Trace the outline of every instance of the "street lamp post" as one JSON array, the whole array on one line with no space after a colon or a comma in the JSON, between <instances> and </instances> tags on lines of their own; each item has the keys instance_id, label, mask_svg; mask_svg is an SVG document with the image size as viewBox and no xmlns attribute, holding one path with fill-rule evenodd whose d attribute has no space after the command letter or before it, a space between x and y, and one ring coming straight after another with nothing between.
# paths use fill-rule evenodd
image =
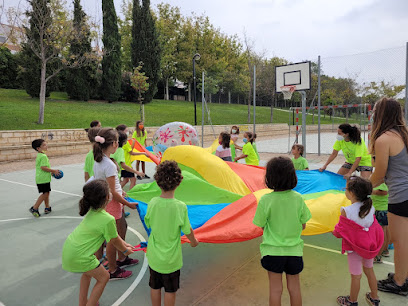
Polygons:
<instances>
[{"instance_id":1,"label":"street lamp post","mask_svg":"<svg viewBox=\"0 0 408 306\"><path fill-rule=\"evenodd\" d=\"M193 60L193 73L194 91L194 124L196 127L197 123L197 118L196 101L196 77L195 66L195 62L196 60L200 60L200 54L196 53L193 57L192 62Z\"/></svg>"}]
</instances>

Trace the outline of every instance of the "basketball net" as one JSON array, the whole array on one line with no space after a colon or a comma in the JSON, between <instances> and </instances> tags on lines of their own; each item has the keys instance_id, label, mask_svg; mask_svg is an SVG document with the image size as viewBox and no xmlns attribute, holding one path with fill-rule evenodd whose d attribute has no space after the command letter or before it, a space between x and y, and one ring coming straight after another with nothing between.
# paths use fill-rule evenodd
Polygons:
<instances>
[{"instance_id":1,"label":"basketball net","mask_svg":"<svg viewBox=\"0 0 408 306\"><path fill-rule=\"evenodd\" d=\"M287 100L291 99L292 95L296 89L296 86L294 85L289 85L285 86L282 86L280 87L282 92L284 96L284 99Z\"/></svg>"}]
</instances>

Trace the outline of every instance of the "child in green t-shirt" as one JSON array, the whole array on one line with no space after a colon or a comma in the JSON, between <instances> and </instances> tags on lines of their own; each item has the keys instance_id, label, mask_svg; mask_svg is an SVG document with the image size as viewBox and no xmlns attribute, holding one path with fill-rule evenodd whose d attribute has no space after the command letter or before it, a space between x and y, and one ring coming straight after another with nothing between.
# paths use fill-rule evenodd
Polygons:
<instances>
[{"instance_id":1,"label":"child in green t-shirt","mask_svg":"<svg viewBox=\"0 0 408 306\"><path fill-rule=\"evenodd\" d=\"M161 305L161 288L164 287L165 293L164 299L166 305L175 305L176 292L179 288L180 272L183 262L180 235L181 230L185 234L190 241L191 247L196 247L199 243L195 237L189 221L186 204L174 198L175 191L182 181L183 177L180 169L175 161L165 161L158 165L154 178L162 191L160 197L153 198L149 203L145 218L145 223L148 228L151 228L146 254L148 259L150 271L150 281L152 305Z\"/></svg>"},{"instance_id":2,"label":"child in green t-shirt","mask_svg":"<svg viewBox=\"0 0 408 306\"><path fill-rule=\"evenodd\" d=\"M94 158L93 154L93 150L91 149L87 154L85 159L84 170L84 177L86 183L93 175ZM100 127L95 126L88 129L88 138L91 143L92 148L95 142L95 138L100 130Z\"/></svg>"},{"instance_id":3,"label":"child in green t-shirt","mask_svg":"<svg viewBox=\"0 0 408 306\"><path fill-rule=\"evenodd\" d=\"M292 161L287 157L277 157L270 160L266 167L265 181L268 188L273 189L271 193L264 195L259 201L253 221L255 225L263 228L263 237L260 249L262 258L261 263L262 267L268 270L270 294L270 305L280 305L282 291L274 290L277 288L282 288L282 273L286 272L287 285L292 305L302 305L299 274L303 269L303 241L301 237L302 230L306 228L306 222L311 219L311 214L301 195L292 189L296 187L297 183L297 176Z\"/></svg>"},{"instance_id":4,"label":"child in green t-shirt","mask_svg":"<svg viewBox=\"0 0 408 306\"><path fill-rule=\"evenodd\" d=\"M309 170L309 168L307 160L303 157L304 150L304 146L299 144L296 144L292 146L292 148L291 152L294 157L291 159L294 165L295 169L296 170Z\"/></svg>"},{"instance_id":5,"label":"child in green t-shirt","mask_svg":"<svg viewBox=\"0 0 408 306\"><path fill-rule=\"evenodd\" d=\"M77 273L83 273L80 281L79 302L79 306L90 305L97 305L106 285L110 278L109 272L101 265L94 254L101 246L106 241L112 243L116 249L125 255L133 254L133 247L122 239L118 234L114 217L104 210L109 201L109 188L108 183L104 180L97 179L87 183L83 188L83 196L79 203L80 210L79 214L85 217L72 233L69 235L64 244L62 254L62 268L67 271ZM95 278L96 282L88 299L88 291L92 278Z\"/></svg>"},{"instance_id":6,"label":"child in green t-shirt","mask_svg":"<svg viewBox=\"0 0 408 306\"><path fill-rule=\"evenodd\" d=\"M256 138L256 133L246 132L244 134L243 143L244 141L244 146L242 147L242 154L234 159L235 162L241 159L245 159L246 164L249 165L254 165L258 166L259 164L259 158L256 150L255 150L253 145ZM235 147L241 149L241 147L237 146Z\"/></svg>"},{"instance_id":7,"label":"child in green t-shirt","mask_svg":"<svg viewBox=\"0 0 408 306\"><path fill-rule=\"evenodd\" d=\"M146 147L147 131L145 130L143 121L137 121L136 123L135 130L132 136L132 138L137 140L143 147ZM137 160L136 163L136 169L138 172L140 163L141 165L142 171L145 175L144 176L145 178L150 179L150 177L149 176L145 174L145 162L143 161ZM142 179L142 177L138 175L137 179Z\"/></svg>"},{"instance_id":8,"label":"child in green t-shirt","mask_svg":"<svg viewBox=\"0 0 408 306\"><path fill-rule=\"evenodd\" d=\"M43 201L45 205L44 214L48 214L51 213L51 208L49 204L49 197L51 189L50 185L51 179L51 174L57 175L61 174L59 170L51 169L48 157L45 153L48 149L46 140L41 139L37 139L32 142L32 148L38 152L36 159L36 182L39 194L41 193L36 202L29 210L32 215L37 218L41 216L38 209Z\"/></svg>"}]
</instances>

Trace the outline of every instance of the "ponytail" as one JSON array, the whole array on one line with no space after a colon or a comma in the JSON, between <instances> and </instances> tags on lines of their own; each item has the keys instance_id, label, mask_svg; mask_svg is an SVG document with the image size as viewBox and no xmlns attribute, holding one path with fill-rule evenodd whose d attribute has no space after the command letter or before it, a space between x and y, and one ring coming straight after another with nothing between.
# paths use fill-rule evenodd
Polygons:
<instances>
[{"instance_id":1,"label":"ponytail","mask_svg":"<svg viewBox=\"0 0 408 306\"><path fill-rule=\"evenodd\" d=\"M103 151L105 150L111 145L118 140L118 136L117 131L111 128L102 128L98 133L98 134L95 138L95 142L93 146L93 150L94 160L97 162L101 162L103 158Z\"/></svg>"},{"instance_id":2,"label":"ponytail","mask_svg":"<svg viewBox=\"0 0 408 306\"><path fill-rule=\"evenodd\" d=\"M359 216L361 218L362 218L366 217L371 209L372 205L372 201L371 198L367 198L361 202L364 204L360 207Z\"/></svg>"},{"instance_id":3,"label":"ponytail","mask_svg":"<svg viewBox=\"0 0 408 306\"><path fill-rule=\"evenodd\" d=\"M103 157L103 152L100 143L96 142L93 145L93 152L94 160L97 162L101 162Z\"/></svg>"},{"instance_id":4,"label":"ponytail","mask_svg":"<svg viewBox=\"0 0 408 306\"><path fill-rule=\"evenodd\" d=\"M248 135L248 141L252 144L255 140L257 136L256 133L248 132L245 133Z\"/></svg>"},{"instance_id":5,"label":"ponytail","mask_svg":"<svg viewBox=\"0 0 408 306\"><path fill-rule=\"evenodd\" d=\"M343 124L341 124L338 128L345 134L349 134L350 141L355 144L361 144L361 133L358 127L354 125L354 126L349 125L351 124L345 123Z\"/></svg>"},{"instance_id":6,"label":"ponytail","mask_svg":"<svg viewBox=\"0 0 408 306\"><path fill-rule=\"evenodd\" d=\"M101 180L93 180L86 184L83 188L83 196L79 202L79 215L82 216L86 215L91 208L95 210L102 208L106 204L109 193L109 188L108 184L105 180Z\"/></svg>"}]
</instances>

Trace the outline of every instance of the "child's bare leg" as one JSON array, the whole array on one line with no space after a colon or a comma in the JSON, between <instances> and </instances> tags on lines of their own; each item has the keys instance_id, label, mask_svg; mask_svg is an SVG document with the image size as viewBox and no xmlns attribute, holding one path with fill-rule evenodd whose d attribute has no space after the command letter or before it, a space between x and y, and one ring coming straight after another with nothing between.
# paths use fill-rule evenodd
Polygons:
<instances>
[{"instance_id":1,"label":"child's bare leg","mask_svg":"<svg viewBox=\"0 0 408 306\"><path fill-rule=\"evenodd\" d=\"M50 192L48 192L43 195L45 195L44 202L46 208L49 208L50 207L49 202L49 200Z\"/></svg>"},{"instance_id":2,"label":"child's bare leg","mask_svg":"<svg viewBox=\"0 0 408 306\"><path fill-rule=\"evenodd\" d=\"M106 256L108 260L108 262L109 272L113 273L115 272L117 268L116 257L117 251L115 247L111 241L108 244L107 242L106 251Z\"/></svg>"},{"instance_id":3,"label":"child's bare leg","mask_svg":"<svg viewBox=\"0 0 408 306\"><path fill-rule=\"evenodd\" d=\"M373 299L379 299L378 295L377 282L375 274L373 268L369 268L363 267L363 270L367 278L369 285L371 291L370 294Z\"/></svg>"},{"instance_id":4,"label":"child's bare leg","mask_svg":"<svg viewBox=\"0 0 408 306\"><path fill-rule=\"evenodd\" d=\"M286 274L287 283L287 287L289 292L290 298L290 302L291 306L301 306L302 304L301 290L300 283L300 279L299 274L294 275L290 275Z\"/></svg>"},{"instance_id":5,"label":"child's bare leg","mask_svg":"<svg viewBox=\"0 0 408 306\"><path fill-rule=\"evenodd\" d=\"M126 237L127 225L126 219L125 218L123 213L122 216L120 219L116 220L116 222L118 234L124 241ZM118 251L118 255L117 257L119 261L123 261L126 257L122 252Z\"/></svg>"},{"instance_id":6,"label":"child's bare leg","mask_svg":"<svg viewBox=\"0 0 408 306\"><path fill-rule=\"evenodd\" d=\"M152 306L161 306L161 289L151 289L151 296Z\"/></svg>"},{"instance_id":7,"label":"child's bare leg","mask_svg":"<svg viewBox=\"0 0 408 306\"><path fill-rule=\"evenodd\" d=\"M380 255L385 251L388 249L388 229L387 231L388 226L382 226L384 234L384 240L383 245L380 251L379 255Z\"/></svg>"},{"instance_id":8,"label":"child's bare leg","mask_svg":"<svg viewBox=\"0 0 408 306\"><path fill-rule=\"evenodd\" d=\"M96 283L92 290L88 301L87 306L96 306L103 292L106 285L110 278L108 271L107 271L100 265L99 267L93 270L89 271L85 273L88 277L92 277L96 279ZM89 288L89 283L88 286Z\"/></svg>"},{"instance_id":9,"label":"child's bare leg","mask_svg":"<svg viewBox=\"0 0 408 306\"><path fill-rule=\"evenodd\" d=\"M351 275L351 282L350 297L350 301L353 302L357 302L360 289L360 281L362 276L361 274L359 275Z\"/></svg>"},{"instance_id":10,"label":"child's bare leg","mask_svg":"<svg viewBox=\"0 0 408 306\"><path fill-rule=\"evenodd\" d=\"M136 177L132 177L131 179L130 177L130 189L132 189L136 184Z\"/></svg>"},{"instance_id":11,"label":"child's bare leg","mask_svg":"<svg viewBox=\"0 0 408 306\"><path fill-rule=\"evenodd\" d=\"M281 298L283 289L282 280L282 274L268 271L269 285L270 294L269 301L269 305L272 306L280 306L281 304Z\"/></svg>"},{"instance_id":12,"label":"child's bare leg","mask_svg":"<svg viewBox=\"0 0 408 306\"><path fill-rule=\"evenodd\" d=\"M176 292L165 292L164 297L164 306L173 306L175 305L176 297Z\"/></svg>"},{"instance_id":13,"label":"child's bare leg","mask_svg":"<svg viewBox=\"0 0 408 306\"><path fill-rule=\"evenodd\" d=\"M145 162L143 161L141 161L142 172L145 173Z\"/></svg>"},{"instance_id":14,"label":"child's bare leg","mask_svg":"<svg viewBox=\"0 0 408 306\"><path fill-rule=\"evenodd\" d=\"M88 275L85 273L83 273L80 282L79 301L79 306L83 306L87 305L88 299L88 292L91 280L92 277Z\"/></svg>"},{"instance_id":15,"label":"child's bare leg","mask_svg":"<svg viewBox=\"0 0 408 306\"><path fill-rule=\"evenodd\" d=\"M139 171L139 168L140 162L138 159L136 162L136 170Z\"/></svg>"},{"instance_id":16,"label":"child's bare leg","mask_svg":"<svg viewBox=\"0 0 408 306\"><path fill-rule=\"evenodd\" d=\"M129 182L129 178L123 178L123 179L120 184L122 188Z\"/></svg>"},{"instance_id":17,"label":"child's bare leg","mask_svg":"<svg viewBox=\"0 0 408 306\"><path fill-rule=\"evenodd\" d=\"M43 192L38 198L34 205L33 206L34 209L38 210L39 207L45 199L45 195Z\"/></svg>"},{"instance_id":18,"label":"child's bare leg","mask_svg":"<svg viewBox=\"0 0 408 306\"><path fill-rule=\"evenodd\" d=\"M101 245L101 246L95 254L94 254L98 260L101 260L103 256L103 254L104 244Z\"/></svg>"}]
</instances>

